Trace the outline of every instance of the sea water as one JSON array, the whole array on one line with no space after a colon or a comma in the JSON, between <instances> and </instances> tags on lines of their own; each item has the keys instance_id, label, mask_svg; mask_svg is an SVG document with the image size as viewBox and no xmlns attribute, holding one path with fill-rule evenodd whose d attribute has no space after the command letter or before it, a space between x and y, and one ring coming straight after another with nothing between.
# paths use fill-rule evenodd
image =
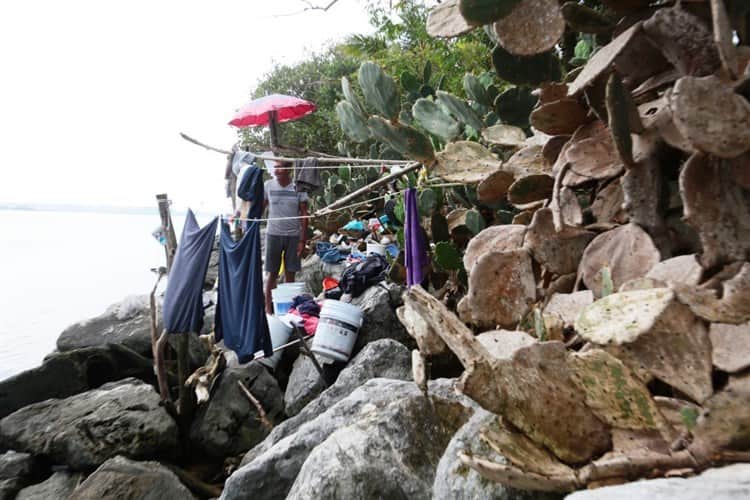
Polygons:
<instances>
[{"instance_id":1,"label":"sea water","mask_svg":"<svg viewBox=\"0 0 750 500\"><path fill-rule=\"evenodd\" d=\"M112 213L8 210L0 210L0 380L38 365L46 355L54 350L57 337L70 324L102 314L111 305L131 295L149 294L157 278L149 268L166 265L164 248L151 234L161 224L157 212L148 215ZM175 216L173 221L179 235L185 217ZM204 224L209 217L198 217L199 223Z\"/></svg>"}]
</instances>

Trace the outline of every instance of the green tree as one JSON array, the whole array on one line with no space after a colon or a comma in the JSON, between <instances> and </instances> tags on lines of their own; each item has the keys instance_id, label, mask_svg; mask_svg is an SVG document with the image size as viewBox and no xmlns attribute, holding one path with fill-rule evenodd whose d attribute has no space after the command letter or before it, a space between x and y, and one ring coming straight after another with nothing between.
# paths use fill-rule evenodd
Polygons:
<instances>
[{"instance_id":1,"label":"green tree","mask_svg":"<svg viewBox=\"0 0 750 500\"><path fill-rule=\"evenodd\" d=\"M441 88L457 95L464 95L462 80L465 73L470 72L478 75L487 71L492 65L489 51L492 47L492 43L483 30L476 30L460 38L449 40L433 38L427 33L426 26L429 9L421 0L404 0L391 8L387 3L375 1L371 2L367 6L371 23L377 30L371 35L353 35L341 46L345 53L362 61L371 60L396 77L408 72L423 80L423 69L429 61L431 68L432 78L431 82L435 84L444 77Z\"/></svg>"},{"instance_id":2,"label":"green tree","mask_svg":"<svg viewBox=\"0 0 750 500\"><path fill-rule=\"evenodd\" d=\"M341 90L341 77L345 76L354 82L360 63L369 60L374 61L398 79L407 72L416 78L418 88L426 83L428 94L435 86L458 95L464 95L462 80L466 72L481 74L491 67L490 49L491 41L481 29L461 38L449 41L432 38L427 34L425 25L429 10L421 0L405 0L392 7L385 2L373 0L366 5L375 32L370 35L355 35L340 44L326 49L298 63L277 65L259 81L251 97L255 98L274 93L294 95L313 102L319 107L316 112L298 121L285 123L280 126L282 143L332 154L348 152L352 154L368 156L370 144L357 145L348 140L341 131L335 111L336 104L343 98ZM255 149L268 148L269 140L267 128L247 128L240 131L243 143ZM402 97L408 110L419 95L413 92L403 92Z\"/></svg>"},{"instance_id":3,"label":"green tree","mask_svg":"<svg viewBox=\"0 0 750 500\"><path fill-rule=\"evenodd\" d=\"M341 77L350 75L358 70L359 62L356 58L346 55L336 46L320 53L311 55L307 60L294 64L276 65L257 85L251 97L255 98L274 93L293 95L315 103L318 108L316 112L297 121L280 124L281 143L329 153L336 153L337 143L344 138L336 120L335 107L337 102L342 99L341 84ZM243 143L254 149L261 150L269 146L268 128L262 127L240 129Z\"/></svg>"}]
</instances>

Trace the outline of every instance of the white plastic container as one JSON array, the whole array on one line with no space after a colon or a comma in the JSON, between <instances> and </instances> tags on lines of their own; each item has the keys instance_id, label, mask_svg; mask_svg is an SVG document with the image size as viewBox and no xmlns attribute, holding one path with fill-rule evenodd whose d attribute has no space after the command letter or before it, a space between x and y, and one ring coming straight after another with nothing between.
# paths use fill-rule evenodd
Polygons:
<instances>
[{"instance_id":1,"label":"white plastic container","mask_svg":"<svg viewBox=\"0 0 750 500\"><path fill-rule=\"evenodd\" d=\"M362 311L358 306L334 300L325 300L320 314L320 319L315 334L311 350L316 354L331 361L348 361L350 357L358 335L358 331L362 324Z\"/></svg>"},{"instance_id":2,"label":"white plastic container","mask_svg":"<svg viewBox=\"0 0 750 500\"><path fill-rule=\"evenodd\" d=\"M272 346L274 349L288 343L290 336L291 338L292 328L273 316L266 314L270 333ZM281 350L273 354L270 358L261 358L259 362L268 367L275 370L275 369L283 354Z\"/></svg>"},{"instance_id":3,"label":"white plastic container","mask_svg":"<svg viewBox=\"0 0 750 500\"><path fill-rule=\"evenodd\" d=\"M377 254L384 256L386 255L386 246L381 244L377 243L368 242L366 248L366 255Z\"/></svg>"},{"instance_id":4,"label":"white plastic container","mask_svg":"<svg viewBox=\"0 0 750 500\"><path fill-rule=\"evenodd\" d=\"M292 283L283 283L278 285L272 292L272 299L274 307L274 312L277 317L288 313L289 309L291 309L294 297L302 294L306 292L306 284L303 282L294 282Z\"/></svg>"}]
</instances>

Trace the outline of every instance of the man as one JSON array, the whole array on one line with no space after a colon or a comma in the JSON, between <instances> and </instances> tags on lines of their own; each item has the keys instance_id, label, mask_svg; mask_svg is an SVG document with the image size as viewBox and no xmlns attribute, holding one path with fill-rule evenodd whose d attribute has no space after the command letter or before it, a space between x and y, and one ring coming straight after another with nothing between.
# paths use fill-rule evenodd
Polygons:
<instances>
[{"instance_id":1,"label":"man","mask_svg":"<svg viewBox=\"0 0 750 500\"><path fill-rule=\"evenodd\" d=\"M273 172L274 178L266 182L264 186L264 206L268 207L268 219L266 240L265 269L268 274L265 290L265 305L267 314L273 314L272 296L271 292L276 286L283 252L284 258L285 282L293 282L295 278L295 273L301 270L301 257L306 244L308 222L306 218L299 219L293 217L307 216L308 195L304 192L297 192L291 176L291 164L287 162L281 162L276 165Z\"/></svg>"}]
</instances>

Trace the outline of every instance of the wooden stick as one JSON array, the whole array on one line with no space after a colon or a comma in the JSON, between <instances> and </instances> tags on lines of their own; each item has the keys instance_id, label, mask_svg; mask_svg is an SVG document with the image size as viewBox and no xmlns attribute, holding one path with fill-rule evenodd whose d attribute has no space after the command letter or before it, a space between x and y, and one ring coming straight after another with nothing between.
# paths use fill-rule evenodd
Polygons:
<instances>
[{"instance_id":1,"label":"wooden stick","mask_svg":"<svg viewBox=\"0 0 750 500\"><path fill-rule=\"evenodd\" d=\"M340 207L344 206L352 200L357 198L391 182L392 181L408 173L418 170L422 166L419 162L415 162L408 165L403 169L377 180L370 184L365 186L325 207L315 212L316 216L324 215Z\"/></svg>"},{"instance_id":2,"label":"wooden stick","mask_svg":"<svg viewBox=\"0 0 750 500\"><path fill-rule=\"evenodd\" d=\"M565 175L570 167L570 163L566 163L559 171L555 177L550 205L553 217L553 223L556 232L561 232L564 228L565 224L563 219L561 203L560 202L560 192L562 188L562 182Z\"/></svg>"},{"instance_id":3,"label":"wooden stick","mask_svg":"<svg viewBox=\"0 0 750 500\"><path fill-rule=\"evenodd\" d=\"M157 273L157 278L149 296L150 314L151 343L152 349L152 357L156 360L156 346L158 338L157 329L156 307L155 294L159 284L167 269L161 267L155 270Z\"/></svg>"},{"instance_id":4,"label":"wooden stick","mask_svg":"<svg viewBox=\"0 0 750 500\"><path fill-rule=\"evenodd\" d=\"M185 140L208 150L227 155L233 155L232 151L220 149L203 143L183 133L180 133L180 136Z\"/></svg>"},{"instance_id":5,"label":"wooden stick","mask_svg":"<svg viewBox=\"0 0 750 500\"><path fill-rule=\"evenodd\" d=\"M274 110L269 112L269 121L268 125L270 137L270 143L271 149L275 151L279 147L278 138L278 129L277 112Z\"/></svg>"},{"instance_id":6,"label":"wooden stick","mask_svg":"<svg viewBox=\"0 0 750 500\"><path fill-rule=\"evenodd\" d=\"M206 483L183 469L172 464L161 463L169 469L192 491L202 497L211 498L219 498L222 494L222 487L217 486Z\"/></svg>"},{"instance_id":7,"label":"wooden stick","mask_svg":"<svg viewBox=\"0 0 750 500\"><path fill-rule=\"evenodd\" d=\"M286 149L304 154L314 154L322 157L317 159L321 163L351 163L381 165L402 165L409 164L410 160L402 160L368 159L334 156L323 153L297 148L290 146L280 145L277 149ZM203 143L183 133L180 133L181 137L187 141L204 148L215 152L228 155L233 153L230 151L214 147ZM277 156L279 155L258 155L257 159L292 162L303 158Z\"/></svg>"},{"instance_id":8,"label":"wooden stick","mask_svg":"<svg viewBox=\"0 0 750 500\"><path fill-rule=\"evenodd\" d=\"M166 244L165 248L167 264L167 274L171 270L171 266L175 255L177 246L176 237L171 217L169 206L169 200L167 194L157 194L156 197L161 220L166 239Z\"/></svg>"},{"instance_id":9,"label":"wooden stick","mask_svg":"<svg viewBox=\"0 0 750 500\"><path fill-rule=\"evenodd\" d=\"M157 379L161 397L162 400L171 404L171 400L168 387L166 369L164 358L164 354L167 342L167 332L164 330L156 343L156 347L154 355L154 363L155 363Z\"/></svg>"},{"instance_id":10,"label":"wooden stick","mask_svg":"<svg viewBox=\"0 0 750 500\"><path fill-rule=\"evenodd\" d=\"M323 371L317 360L307 344L304 338L299 329L295 325L292 328L293 333L298 339L301 343L301 348L303 353L309 357L319 374L319 376L325 387L329 386L323 374Z\"/></svg>"},{"instance_id":11,"label":"wooden stick","mask_svg":"<svg viewBox=\"0 0 750 500\"><path fill-rule=\"evenodd\" d=\"M273 425L268 418L267 415L259 401L254 397L248 388L244 385L242 381L238 380L237 383L242 392L249 401L254 405L258 412L262 424L267 428L269 432L273 429Z\"/></svg>"}]
</instances>

